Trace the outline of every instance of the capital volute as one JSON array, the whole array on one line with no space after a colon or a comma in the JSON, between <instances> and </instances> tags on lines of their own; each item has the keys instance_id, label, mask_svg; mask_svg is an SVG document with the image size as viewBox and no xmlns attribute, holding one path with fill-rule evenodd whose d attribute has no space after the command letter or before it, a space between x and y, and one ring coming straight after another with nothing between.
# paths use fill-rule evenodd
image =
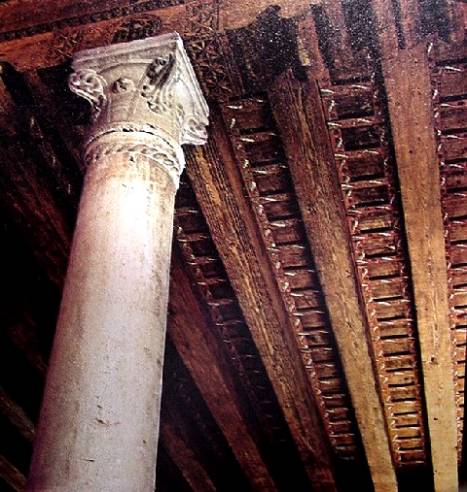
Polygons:
<instances>
[{"instance_id":1,"label":"capital volute","mask_svg":"<svg viewBox=\"0 0 467 492\"><path fill-rule=\"evenodd\" d=\"M90 102L92 107L93 121L89 136L94 139L101 135L116 131L153 133L175 144L203 144L206 140L206 127L208 123L208 108L180 36L175 33L83 51L76 54L73 63L73 71L69 80L70 89Z\"/></svg>"}]
</instances>

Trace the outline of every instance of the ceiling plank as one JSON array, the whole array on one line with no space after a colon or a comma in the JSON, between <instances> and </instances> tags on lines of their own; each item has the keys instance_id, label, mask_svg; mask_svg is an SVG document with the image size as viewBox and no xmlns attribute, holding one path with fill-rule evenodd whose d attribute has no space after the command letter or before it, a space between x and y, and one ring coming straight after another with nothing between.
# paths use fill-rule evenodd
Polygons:
<instances>
[{"instance_id":1,"label":"ceiling plank","mask_svg":"<svg viewBox=\"0 0 467 492\"><path fill-rule=\"evenodd\" d=\"M202 209L219 252L275 391L294 440L316 491L335 491L336 487L332 469L330 448L315 401L309 387L287 314L284 309L266 257L259 240L255 222L244 193L230 146L222 129L222 123L219 113L212 115L211 138L207 145L202 148L195 148L188 156L187 170L198 201Z\"/></svg>"},{"instance_id":2,"label":"ceiling plank","mask_svg":"<svg viewBox=\"0 0 467 492\"><path fill-rule=\"evenodd\" d=\"M361 303L355 274L347 222L342 202L335 164L322 109L317 83L312 80L300 83L290 71L279 78L269 93L272 108L285 146L288 162L304 223L311 246L339 350L376 492L397 492L397 483L383 408L379 397L370 350L367 341L367 322Z\"/></svg>"},{"instance_id":3,"label":"ceiling plank","mask_svg":"<svg viewBox=\"0 0 467 492\"><path fill-rule=\"evenodd\" d=\"M227 364L223 350L209 325L196 297L189 278L184 270L178 255L175 251L172 262L169 304L169 335L190 373L219 427L224 434L232 450L254 488L266 491L275 491L276 487L263 461L258 448L253 438L242 410L238 392L236 392L232 375Z\"/></svg>"},{"instance_id":4,"label":"ceiling plank","mask_svg":"<svg viewBox=\"0 0 467 492\"><path fill-rule=\"evenodd\" d=\"M401 191L416 310L430 442L436 492L454 492L458 489L456 419L453 349L449 318L448 287L443 216L440 192L440 178L435 131L433 123L432 91L426 42L421 43L399 50L391 20L391 9L387 2L375 2L374 8L378 23L378 36L384 79L388 100L389 112Z\"/></svg>"},{"instance_id":5,"label":"ceiling plank","mask_svg":"<svg viewBox=\"0 0 467 492\"><path fill-rule=\"evenodd\" d=\"M22 473L4 457L5 456L0 455L0 475L12 489L18 492L24 491L26 486L26 479Z\"/></svg>"}]
</instances>

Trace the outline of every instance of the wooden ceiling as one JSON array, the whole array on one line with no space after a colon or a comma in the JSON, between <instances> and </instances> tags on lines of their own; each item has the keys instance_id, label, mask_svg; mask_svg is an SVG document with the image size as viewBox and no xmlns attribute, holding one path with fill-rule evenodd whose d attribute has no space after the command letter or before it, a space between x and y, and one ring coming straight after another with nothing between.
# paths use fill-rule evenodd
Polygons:
<instances>
[{"instance_id":1,"label":"wooden ceiling","mask_svg":"<svg viewBox=\"0 0 467 492\"><path fill-rule=\"evenodd\" d=\"M364 491L431 490L453 492L464 467L464 387L467 335L467 147L466 3L453 0L116 0L96 1L6 0L0 3L0 206L1 226L0 425L0 491L23 490L84 170L80 162L80 144L89 119L89 107L66 88L71 56L78 50L176 31L181 33L211 109L209 142L204 148L187 148L187 166L177 199L157 485L158 491Z\"/></svg>"}]
</instances>

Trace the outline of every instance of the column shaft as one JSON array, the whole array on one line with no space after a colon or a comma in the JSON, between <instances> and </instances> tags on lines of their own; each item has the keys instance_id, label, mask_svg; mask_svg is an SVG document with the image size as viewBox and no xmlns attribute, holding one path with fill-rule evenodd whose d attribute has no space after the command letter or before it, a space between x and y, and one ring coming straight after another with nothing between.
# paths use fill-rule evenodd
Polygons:
<instances>
[{"instance_id":1,"label":"column shaft","mask_svg":"<svg viewBox=\"0 0 467 492\"><path fill-rule=\"evenodd\" d=\"M28 485L28 491L87 492L152 492L154 488L160 407L175 193L184 167L183 144L203 144L206 140L208 109L179 35L174 33L152 38L83 51L75 55L69 89L91 102L92 122L84 151L88 166L51 358Z\"/></svg>"},{"instance_id":2,"label":"column shaft","mask_svg":"<svg viewBox=\"0 0 467 492\"><path fill-rule=\"evenodd\" d=\"M30 490L91 491L150 491L154 488L163 356L165 333L175 186L169 174L146 155L112 151L117 141L132 140L132 135L116 134L108 144L98 142L101 156L91 163L86 177L72 249L45 393L40 425L30 479Z\"/></svg>"}]
</instances>

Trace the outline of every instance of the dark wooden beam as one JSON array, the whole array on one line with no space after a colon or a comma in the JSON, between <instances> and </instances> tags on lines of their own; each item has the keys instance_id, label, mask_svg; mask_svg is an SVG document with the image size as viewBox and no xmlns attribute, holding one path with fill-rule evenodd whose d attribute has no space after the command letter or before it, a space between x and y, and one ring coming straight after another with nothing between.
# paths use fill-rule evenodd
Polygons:
<instances>
[{"instance_id":1,"label":"dark wooden beam","mask_svg":"<svg viewBox=\"0 0 467 492\"><path fill-rule=\"evenodd\" d=\"M12 96L6 81L8 68L0 64L0 111L5 121L6 134L3 139L0 149L0 159L5 163L0 174L0 189L2 196L2 205L9 209L11 215L25 236L33 237L38 260L53 282L61 288L70 242L71 232L51 185L50 176L41 165L47 158L42 149L35 145L34 131L36 122L26 116Z\"/></svg>"},{"instance_id":2,"label":"dark wooden beam","mask_svg":"<svg viewBox=\"0 0 467 492\"><path fill-rule=\"evenodd\" d=\"M247 322L277 396L286 420L312 483L317 491L336 491L328 436L324 432L322 421L305 374L288 316L284 308L266 256L259 238L256 225L244 193L229 143L222 129L222 122L218 113L212 116L211 139L205 147L194 149L188 159L188 173L197 197Z\"/></svg>"},{"instance_id":3,"label":"dark wooden beam","mask_svg":"<svg viewBox=\"0 0 467 492\"><path fill-rule=\"evenodd\" d=\"M9 339L13 345L23 352L28 362L37 372L42 378L45 378L47 367L46 363L41 353L41 349L37 335L39 330L38 326L35 324L29 316L23 316L19 321L8 326L5 330Z\"/></svg>"},{"instance_id":4,"label":"dark wooden beam","mask_svg":"<svg viewBox=\"0 0 467 492\"><path fill-rule=\"evenodd\" d=\"M159 443L157 455L156 487L157 492L171 492L175 490L178 492L192 492L191 488L181 473L180 470L176 464L172 459L163 445Z\"/></svg>"},{"instance_id":5,"label":"dark wooden beam","mask_svg":"<svg viewBox=\"0 0 467 492\"><path fill-rule=\"evenodd\" d=\"M397 483L383 408L379 397L370 348L367 341L367 321L362 307L358 285L356 281L348 228L332 150L322 109L318 86L314 80L298 81L290 71L278 78L269 93L272 108L286 151L288 163L299 202L300 208L328 309L361 434L374 486L376 491L397 491Z\"/></svg>"},{"instance_id":6,"label":"dark wooden beam","mask_svg":"<svg viewBox=\"0 0 467 492\"><path fill-rule=\"evenodd\" d=\"M0 475L10 487L14 490L18 492L24 492L26 485L26 479L24 475L12 464L7 460L4 456L0 455Z\"/></svg>"},{"instance_id":7,"label":"dark wooden beam","mask_svg":"<svg viewBox=\"0 0 467 492\"><path fill-rule=\"evenodd\" d=\"M424 385L435 488L436 492L455 492L458 486L456 436L456 416L453 350L449 317L448 287L443 215L441 202L439 166L436 137L433 121L432 90L426 42L422 41L402 49L398 45L393 22L392 2L373 1L373 6L377 21L377 28L383 75L387 94L391 127L399 177L413 284Z\"/></svg>"},{"instance_id":8,"label":"dark wooden beam","mask_svg":"<svg viewBox=\"0 0 467 492\"><path fill-rule=\"evenodd\" d=\"M172 342L168 340L165 354L164 375L165 388L162 397L161 420L161 444L169 453L186 479L194 489L199 491L212 490L211 483L215 490L224 490L228 492L235 492L239 490L248 490L252 487L221 430L212 416L206 403Z\"/></svg>"},{"instance_id":9,"label":"dark wooden beam","mask_svg":"<svg viewBox=\"0 0 467 492\"><path fill-rule=\"evenodd\" d=\"M188 483L194 492L215 492L216 488L203 466L199 461L195 453L186 443L180 435L172 422L165 421L161 423L161 439L167 452L171 458L177 465L184 478Z\"/></svg>"},{"instance_id":10,"label":"dark wooden beam","mask_svg":"<svg viewBox=\"0 0 467 492\"><path fill-rule=\"evenodd\" d=\"M21 85L20 90L29 94L30 103L25 110L36 123L36 132L41 140L44 151L50 156L46 165L52 169L55 175L57 189L62 195L66 195L67 200L75 209L79 202L82 180L86 167L81 158L81 143L85 137L85 126L79 124L76 117L70 119L69 108L70 100L80 104L80 100L75 99L73 94L68 92L67 82L70 68L63 65L53 70L48 70L46 76L43 71L33 70L18 74L18 79ZM83 106L86 110L89 106Z\"/></svg>"},{"instance_id":11,"label":"dark wooden beam","mask_svg":"<svg viewBox=\"0 0 467 492\"><path fill-rule=\"evenodd\" d=\"M261 456L244 413L229 365L226 360L224 351L220 345L200 306L198 298L184 269L178 254L175 252L172 262L169 304L169 335L184 362L213 416L253 487L266 491L275 491L276 487Z\"/></svg>"},{"instance_id":12,"label":"dark wooden beam","mask_svg":"<svg viewBox=\"0 0 467 492\"><path fill-rule=\"evenodd\" d=\"M21 407L14 401L10 397L0 385L0 413L5 416L8 421L11 423L28 442L32 442L34 438L34 426L32 422Z\"/></svg>"}]
</instances>

